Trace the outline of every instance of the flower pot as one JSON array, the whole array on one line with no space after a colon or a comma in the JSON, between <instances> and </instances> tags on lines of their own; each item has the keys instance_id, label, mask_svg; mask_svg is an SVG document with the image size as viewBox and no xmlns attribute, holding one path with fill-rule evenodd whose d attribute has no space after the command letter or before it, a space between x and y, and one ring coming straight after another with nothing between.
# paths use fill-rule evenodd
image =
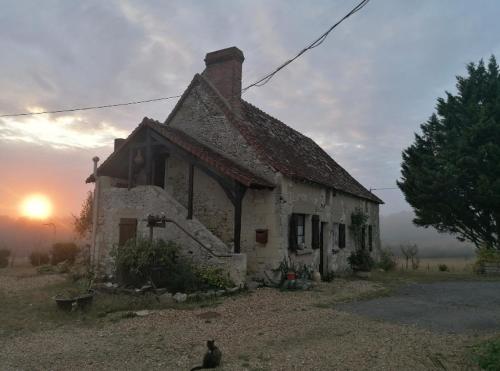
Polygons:
<instances>
[{"instance_id":1,"label":"flower pot","mask_svg":"<svg viewBox=\"0 0 500 371\"><path fill-rule=\"evenodd\" d=\"M292 281L296 279L296 273L294 272L288 272L287 275L287 280Z\"/></svg>"},{"instance_id":2,"label":"flower pot","mask_svg":"<svg viewBox=\"0 0 500 371\"><path fill-rule=\"evenodd\" d=\"M53 298L56 302L58 308L64 311L69 312L72 310L73 306L73 305L76 301L76 299L74 298L64 298L60 296L57 296Z\"/></svg>"},{"instance_id":3,"label":"flower pot","mask_svg":"<svg viewBox=\"0 0 500 371\"><path fill-rule=\"evenodd\" d=\"M76 298L76 302L79 309L84 310L88 309L91 305L92 304L95 291L91 289L89 289L87 294L80 295L80 296Z\"/></svg>"}]
</instances>

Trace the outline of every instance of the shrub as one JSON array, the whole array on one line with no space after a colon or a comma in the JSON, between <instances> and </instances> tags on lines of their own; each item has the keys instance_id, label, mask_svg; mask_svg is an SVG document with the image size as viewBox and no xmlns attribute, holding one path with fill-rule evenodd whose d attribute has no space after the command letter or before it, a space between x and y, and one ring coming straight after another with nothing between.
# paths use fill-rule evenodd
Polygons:
<instances>
[{"instance_id":1,"label":"shrub","mask_svg":"<svg viewBox=\"0 0 500 371\"><path fill-rule=\"evenodd\" d=\"M495 339L486 342L476 347L474 357L476 361L482 370L500 370L500 339Z\"/></svg>"},{"instance_id":2,"label":"shrub","mask_svg":"<svg viewBox=\"0 0 500 371\"><path fill-rule=\"evenodd\" d=\"M366 250L362 249L358 249L350 254L348 258L348 262L351 267L354 271L370 271L374 266L375 262L371 256Z\"/></svg>"},{"instance_id":3,"label":"shrub","mask_svg":"<svg viewBox=\"0 0 500 371\"><path fill-rule=\"evenodd\" d=\"M230 279L228 275L224 273L224 272L221 268L211 267L201 267L196 270L197 275L202 282L212 288L218 288L222 289L224 288L233 287L234 283Z\"/></svg>"},{"instance_id":4,"label":"shrub","mask_svg":"<svg viewBox=\"0 0 500 371\"><path fill-rule=\"evenodd\" d=\"M70 264L74 263L79 250L75 243L56 243L52 246L51 253L51 264L54 265L61 263L61 262L66 261Z\"/></svg>"},{"instance_id":5,"label":"shrub","mask_svg":"<svg viewBox=\"0 0 500 371\"><path fill-rule=\"evenodd\" d=\"M449 271L449 269L447 265L445 264L439 264L438 267L439 271L444 272Z\"/></svg>"},{"instance_id":6,"label":"shrub","mask_svg":"<svg viewBox=\"0 0 500 371\"><path fill-rule=\"evenodd\" d=\"M492 264L500 264L500 251L499 251L487 246L483 246L476 251L476 261L473 266L473 272L481 274L485 272L485 264L489 263Z\"/></svg>"},{"instance_id":7,"label":"shrub","mask_svg":"<svg viewBox=\"0 0 500 371\"><path fill-rule=\"evenodd\" d=\"M111 254L115 260L115 272L119 281L124 284L139 287L150 281L157 287L165 288L171 292L190 292L202 289L231 287L235 285L221 268L211 267L195 267L185 258L179 255L180 247L172 242L166 242L160 239L152 242L142 237L128 241L123 247L113 247Z\"/></svg>"},{"instance_id":8,"label":"shrub","mask_svg":"<svg viewBox=\"0 0 500 371\"><path fill-rule=\"evenodd\" d=\"M0 268L4 268L8 266L9 262L9 258L11 254L11 252L9 249L3 248L1 249L0 250Z\"/></svg>"},{"instance_id":9,"label":"shrub","mask_svg":"<svg viewBox=\"0 0 500 371\"><path fill-rule=\"evenodd\" d=\"M377 265L380 268L386 271L389 271L394 270L397 265L397 263L394 257L394 255L392 251L388 249L382 249L380 253L380 260Z\"/></svg>"},{"instance_id":10,"label":"shrub","mask_svg":"<svg viewBox=\"0 0 500 371\"><path fill-rule=\"evenodd\" d=\"M32 251L29 257L31 265L35 267L48 264L50 260L49 255L47 252L36 251Z\"/></svg>"}]
</instances>

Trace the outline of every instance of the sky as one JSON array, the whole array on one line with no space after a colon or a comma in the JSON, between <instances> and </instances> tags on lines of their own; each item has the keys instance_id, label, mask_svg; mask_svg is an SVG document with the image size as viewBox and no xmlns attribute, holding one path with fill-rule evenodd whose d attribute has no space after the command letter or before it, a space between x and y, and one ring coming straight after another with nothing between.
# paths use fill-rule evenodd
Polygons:
<instances>
[{"instance_id":1,"label":"sky","mask_svg":"<svg viewBox=\"0 0 500 371\"><path fill-rule=\"evenodd\" d=\"M251 1L50 1L0 0L0 87L0 115L117 103L182 94L195 73L203 72L205 53L235 45L244 51L243 84L247 85L280 65L325 31L359 2L350 0L282 1L257 0ZM367 188L393 187L400 176L401 151L413 142L414 134L434 110L436 99L448 91L454 92L455 76L465 74L465 64L495 54L500 57L500 21L500 2L493 0L472 1L464 0L371 0L368 5L336 29L323 44L287 67L265 86L248 90L244 98L295 129L312 138ZM114 137L125 137L145 116L164 121L175 104L175 99L133 106L81 112L0 119L0 215L17 216L22 199L33 193L44 194L52 200L57 216L76 214L91 187L84 182L92 170L92 157L98 155L103 161L111 152ZM411 209L399 190L382 190L374 192L385 201L380 214L385 215Z\"/></svg>"}]
</instances>

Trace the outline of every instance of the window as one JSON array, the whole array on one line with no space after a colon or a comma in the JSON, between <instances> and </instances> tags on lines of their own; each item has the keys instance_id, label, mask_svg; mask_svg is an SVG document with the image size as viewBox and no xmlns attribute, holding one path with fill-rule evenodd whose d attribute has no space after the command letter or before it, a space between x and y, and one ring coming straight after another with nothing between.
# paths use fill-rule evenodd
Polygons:
<instances>
[{"instance_id":1,"label":"window","mask_svg":"<svg viewBox=\"0 0 500 371\"><path fill-rule=\"evenodd\" d=\"M133 218L122 218L120 219L119 230L119 246L124 246L127 241L131 239L136 238L137 232L137 219Z\"/></svg>"},{"instance_id":2,"label":"window","mask_svg":"<svg viewBox=\"0 0 500 371\"><path fill-rule=\"evenodd\" d=\"M313 215L312 218L312 224L311 222L312 228L312 239L311 244L313 249L317 249L320 248L320 223L319 216L317 215Z\"/></svg>"},{"instance_id":3,"label":"window","mask_svg":"<svg viewBox=\"0 0 500 371\"><path fill-rule=\"evenodd\" d=\"M305 214L292 214L290 218L289 246L290 249L295 251L296 250L303 247L305 243Z\"/></svg>"},{"instance_id":4,"label":"window","mask_svg":"<svg viewBox=\"0 0 500 371\"><path fill-rule=\"evenodd\" d=\"M372 225L369 225L368 228L368 241L369 251L371 252L373 249L373 230Z\"/></svg>"},{"instance_id":5,"label":"window","mask_svg":"<svg viewBox=\"0 0 500 371\"><path fill-rule=\"evenodd\" d=\"M339 224L339 229L338 240L339 248L345 248L346 244L345 228L345 224Z\"/></svg>"},{"instance_id":6,"label":"window","mask_svg":"<svg viewBox=\"0 0 500 371\"><path fill-rule=\"evenodd\" d=\"M366 247L366 227L367 226L363 225L361 231L361 249L365 249Z\"/></svg>"}]
</instances>

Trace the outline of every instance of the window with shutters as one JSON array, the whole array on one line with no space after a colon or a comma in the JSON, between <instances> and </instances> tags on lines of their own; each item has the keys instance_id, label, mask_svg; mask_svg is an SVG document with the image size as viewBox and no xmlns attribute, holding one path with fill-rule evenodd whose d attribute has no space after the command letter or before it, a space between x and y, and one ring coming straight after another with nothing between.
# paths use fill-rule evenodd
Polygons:
<instances>
[{"instance_id":1,"label":"window with shutters","mask_svg":"<svg viewBox=\"0 0 500 371\"><path fill-rule=\"evenodd\" d=\"M339 228L338 239L339 248L345 248L346 246L346 231L345 224L339 224Z\"/></svg>"},{"instance_id":2,"label":"window with shutters","mask_svg":"<svg viewBox=\"0 0 500 371\"><path fill-rule=\"evenodd\" d=\"M119 246L124 246L127 241L131 239L135 239L137 235L137 219L133 218L122 218L120 219L119 230Z\"/></svg>"},{"instance_id":3,"label":"window with shutters","mask_svg":"<svg viewBox=\"0 0 500 371\"><path fill-rule=\"evenodd\" d=\"M373 230L372 225L369 225L368 228L368 241L369 251L371 252L373 249Z\"/></svg>"},{"instance_id":4,"label":"window with shutters","mask_svg":"<svg viewBox=\"0 0 500 371\"><path fill-rule=\"evenodd\" d=\"M289 243L289 248L294 251L300 248L300 249L304 248L305 242L305 214L299 214L293 213L290 218Z\"/></svg>"}]
</instances>

